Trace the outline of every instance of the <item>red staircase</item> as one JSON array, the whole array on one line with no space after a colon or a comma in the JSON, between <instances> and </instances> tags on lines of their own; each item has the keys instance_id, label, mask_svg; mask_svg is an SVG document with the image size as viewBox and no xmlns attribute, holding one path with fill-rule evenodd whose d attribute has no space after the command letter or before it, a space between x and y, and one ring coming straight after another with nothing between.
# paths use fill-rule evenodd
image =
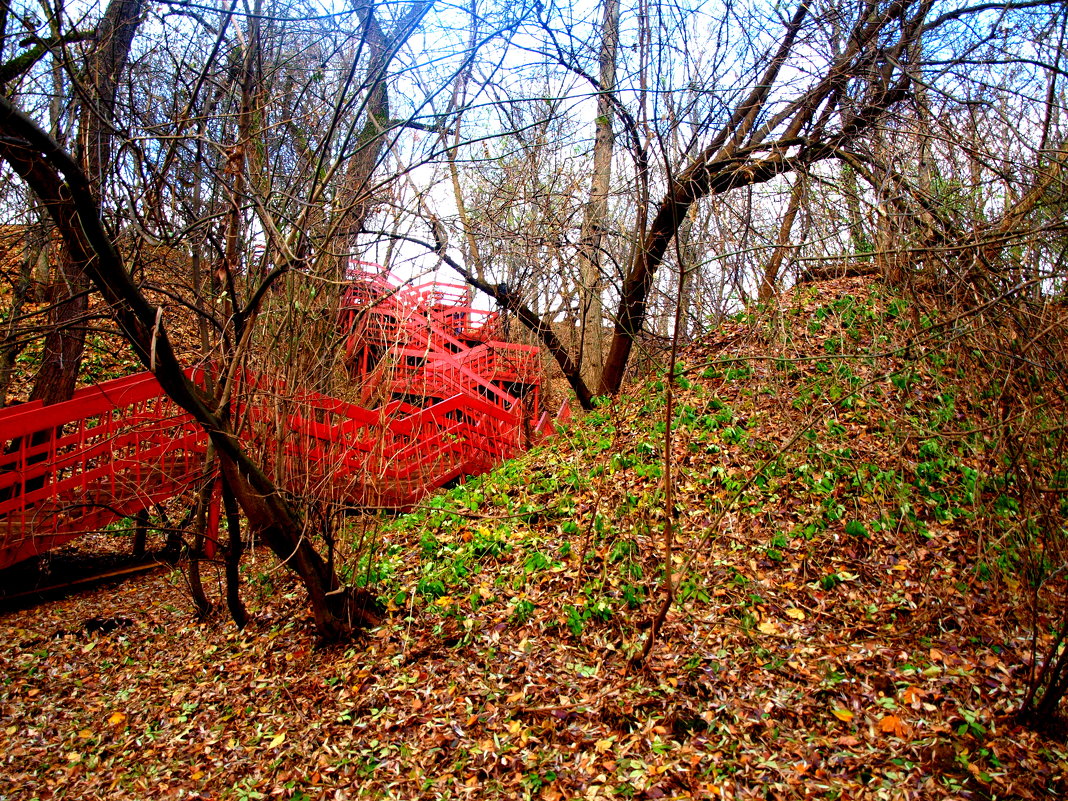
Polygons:
<instances>
[{"instance_id":1,"label":"red staircase","mask_svg":"<svg viewBox=\"0 0 1068 801\"><path fill-rule=\"evenodd\" d=\"M465 287L436 284L408 287L373 265L357 264L340 310L348 365L360 404L293 386L267 376L246 373L235 395L234 412L240 435L280 486L292 493L341 504L404 508L452 480L481 473L521 451L546 424L546 415L532 431L531 422L538 410L539 366L537 348L502 342L499 316L472 308ZM71 401L50 406L33 403L0 409L0 569L47 551L81 535L195 489L216 473L207 460L207 438L190 417L166 398L152 374L144 373L79 390Z\"/></svg>"}]
</instances>

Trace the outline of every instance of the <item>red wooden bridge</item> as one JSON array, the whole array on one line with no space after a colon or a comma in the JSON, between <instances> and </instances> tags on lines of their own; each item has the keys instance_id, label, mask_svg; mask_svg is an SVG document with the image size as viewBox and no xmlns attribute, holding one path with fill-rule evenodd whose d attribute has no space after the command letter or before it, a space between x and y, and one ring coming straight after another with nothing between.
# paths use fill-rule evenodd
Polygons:
<instances>
[{"instance_id":1,"label":"red wooden bridge","mask_svg":"<svg viewBox=\"0 0 1068 801\"><path fill-rule=\"evenodd\" d=\"M548 414L532 425L539 406L539 364L537 348L504 342L498 315L473 308L465 287L439 284L405 286L374 265L356 264L340 310L347 366L359 400L358 404L259 375L243 373L232 407L243 440L283 490L342 505L407 507L434 489L465 476L480 474L519 452L549 427ZM215 477L205 434L191 417L167 398L151 373L142 373L79 390L70 401L48 406L29 403L0 410L0 570L177 496L193 493ZM218 524L217 502L209 516L210 531ZM194 380L205 381L204 372L190 372Z\"/></svg>"}]
</instances>

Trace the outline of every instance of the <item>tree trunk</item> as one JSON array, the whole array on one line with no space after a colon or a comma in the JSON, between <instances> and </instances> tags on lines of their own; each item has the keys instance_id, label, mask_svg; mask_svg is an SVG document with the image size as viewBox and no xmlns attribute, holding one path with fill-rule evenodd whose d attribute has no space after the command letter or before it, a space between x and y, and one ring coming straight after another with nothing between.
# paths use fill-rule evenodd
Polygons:
<instances>
[{"instance_id":1,"label":"tree trunk","mask_svg":"<svg viewBox=\"0 0 1068 801\"><path fill-rule=\"evenodd\" d=\"M44 236L41 225L31 222L26 227L23 239L23 250L18 277L12 290L3 339L0 343L0 409L7 404L8 391L14 376L14 370L17 358L25 346L25 338L21 336L18 320L32 292L34 268L45 245Z\"/></svg>"},{"instance_id":2,"label":"tree trunk","mask_svg":"<svg viewBox=\"0 0 1068 801\"><path fill-rule=\"evenodd\" d=\"M226 597L227 606L232 618L239 629L243 629L247 625L248 615L240 596L240 563L244 548L241 534L239 509L237 501L227 482L222 482L222 497L228 532L228 541L225 557Z\"/></svg>"},{"instance_id":3,"label":"tree trunk","mask_svg":"<svg viewBox=\"0 0 1068 801\"><path fill-rule=\"evenodd\" d=\"M201 562L204 556L208 513L215 478L206 482L197 493L195 513L193 517L193 539L191 547L187 548L188 562L188 583L197 619L201 621L208 620L214 607L204 589L201 572Z\"/></svg>"},{"instance_id":4,"label":"tree trunk","mask_svg":"<svg viewBox=\"0 0 1068 801\"><path fill-rule=\"evenodd\" d=\"M66 248L60 246L52 295L57 301L48 312L48 332L44 340L42 361L28 400L51 404L67 400L73 395L85 346L90 284L84 273L71 259Z\"/></svg>"},{"instance_id":5,"label":"tree trunk","mask_svg":"<svg viewBox=\"0 0 1068 801\"><path fill-rule=\"evenodd\" d=\"M145 556L147 545L148 521L148 510L143 509L136 512L134 519L134 527L133 556L139 558Z\"/></svg>"},{"instance_id":6,"label":"tree trunk","mask_svg":"<svg viewBox=\"0 0 1068 801\"><path fill-rule=\"evenodd\" d=\"M88 63L88 79L84 86L86 94L80 107L79 159L95 197L99 200L102 180L107 171L111 155L111 124L115 103L118 78L127 63L133 38L142 18L144 0L112 0L98 26L94 39L95 46ZM90 283L81 266L64 248L60 248L56 268L54 304L48 315L49 330L44 343L44 357L29 398L49 404L69 399L74 393L85 346Z\"/></svg>"},{"instance_id":7,"label":"tree trunk","mask_svg":"<svg viewBox=\"0 0 1068 801\"><path fill-rule=\"evenodd\" d=\"M89 180L76 162L5 97L0 98L0 156L31 187L47 208L74 262L80 266L103 296L119 326L142 363L153 372L166 394L197 421L209 438L219 456L222 471L251 524L281 560L301 577L308 591L317 628L325 639L339 639L350 635L357 625L378 622L375 605L368 593L342 587L303 532L298 516L276 487L241 446L230 425L214 411L219 399L208 397L187 378L174 352L165 326L160 323L157 311L134 285L121 258L102 225Z\"/></svg>"},{"instance_id":8,"label":"tree trunk","mask_svg":"<svg viewBox=\"0 0 1068 801\"><path fill-rule=\"evenodd\" d=\"M858 183L855 169L845 162L840 169L842 193L844 198L850 234L850 240L854 255L859 256L870 253L872 249L872 244L865 230L863 214L861 208Z\"/></svg>"},{"instance_id":9,"label":"tree trunk","mask_svg":"<svg viewBox=\"0 0 1068 801\"><path fill-rule=\"evenodd\" d=\"M585 210L578 253L582 288L580 322L580 360L584 380L587 386L595 386L603 370L604 354L604 327L602 259L603 239L608 216L608 205L614 142L613 126L615 111L610 95L615 90L617 53L619 34L619 0L604 0L600 54L600 92L598 96L591 186Z\"/></svg>"},{"instance_id":10,"label":"tree trunk","mask_svg":"<svg viewBox=\"0 0 1068 801\"><path fill-rule=\"evenodd\" d=\"M758 300L763 303L769 300L777 293L777 284L785 257L790 248L789 242L794 223L804 192L804 173L798 173L790 197L787 209L781 224L775 248L765 269L758 292Z\"/></svg>"}]
</instances>

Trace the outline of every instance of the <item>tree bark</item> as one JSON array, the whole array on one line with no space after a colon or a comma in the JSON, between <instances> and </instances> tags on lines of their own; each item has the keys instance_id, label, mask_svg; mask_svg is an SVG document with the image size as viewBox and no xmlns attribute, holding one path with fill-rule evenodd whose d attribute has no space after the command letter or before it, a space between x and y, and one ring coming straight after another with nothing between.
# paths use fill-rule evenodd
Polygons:
<instances>
[{"instance_id":1,"label":"tree bark","mask_svg":"<svg viewBox=\"0 0 1068 801\"><path fill-rule=\"evenodd\" d=\"M775 248L765 269L758 292L758 300L763 303L769 300L777 293L777 284L786 254L789 250L789 242L795 219L800 207L801 200L804 192L804 173L799 173L796 178L791 193L787 209L781 224Z\"/></svg>"},{"instance_id":2,"label":"tree bark","mask_svg":"<svg viewBox=\"0 0 1068 801\"><path fill-rule=\"evenodd\" d=\"M36 264L47 245L47 231L42 230L44 226L31 221L25 228L22 246L23 250L18 277L12 289L3 338L0 342L0 409L6 405L8 392L14 377L17 359L27 342L20 335L18 320L26 303L30 298L33 286L33 272ZM32 207L32 194L28 193L28 206Z\"/></svg>"},{"instance_id":3,"label":"tree bark","mask_svg":"<svg viewBox=\"0 0 1068 801\"><path fill-rule=\"evenodd\" d=\"M615 90L620 11L619 0L604 0L600 53L600 90L597 100L592 180L582 226L578 253L582 288L580 322L581 340L580 361L584 380L587 386L595 385L603 369L604 353L604 325L602 260L603 238L608 216L608 205L614 143L613 129L615 110L611 95Z\"/></svg>"},{"instance_id":4,"label":"tree bark","mask_svg":"<svg viewBox=\"0 0 1068 801\"><path fill-rule=\"evenodd\" d=\"M111 154L111 128L119 76L128 61L132 41L143 15L144 0L112 0L98 26L94 39L94 49L89 58L86 94L80 106L79 159L95 198L99 200L101 183L109 165ZM49 331L44 342L43 359L29 398L49 404L69 399L73 395L85 347L90 283L81 266L65 248L59 248L55 298L58 302L50 310L48 318Z\"/></svg>"},{"instance_id":5,"label":"tree bark","mask_svg":"<svg viewBox=\"0 0 1068 801\"><path fill-rule=\"evenodd\" d=\"M153 372L166 394L197 421L206 433L219 456L222 472L251 524L280 559L300 576L308 592L317 629L325 639L340 639L350 635L357 625L378 622L369 595L344 588L304 535L299 518L271 480L245 452L230 425L214 410L218 400L207 396L186 377L172 347L158 309L151 305L134 285L121 258L102 225L89 180L78 164L32 121L14 107L9 98L0 96L0 156L36 193L50 213L74 263L82 268L110 307L114 318L144 366Z\"/></svg>"},{"instance_id":6,"label":"tree bark","mask_svg":"<svg viewBox=\"0 0 1068 801\"><path fill-rule=\"evenodd\" d=\"M222 498L228 532L228 540L225 555L226 597L227 606L232 618L239 629L243 629L247 625L248 615L240 596L240 573L239 568L244 549L240 527L239 507L235 496L225 480L222 485Z\"/></svg>"}]
</instances>

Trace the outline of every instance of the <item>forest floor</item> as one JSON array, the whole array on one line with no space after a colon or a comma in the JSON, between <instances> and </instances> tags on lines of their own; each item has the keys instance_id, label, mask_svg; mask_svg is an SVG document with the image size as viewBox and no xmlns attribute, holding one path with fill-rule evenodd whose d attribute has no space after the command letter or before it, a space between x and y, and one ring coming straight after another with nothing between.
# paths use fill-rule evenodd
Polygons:
<instances>
[{"instance_id":1,"label":"forest floor","mask_svg":"<svg viewBox=\"0 0 1068 801\"><path fill-rule=\"evenodd\" d=\"M1055 798L1068 794L1068 748L1062 738L1023 727L1015 720L1032 663L1031 619L1000 521L990 516L999 499L980 479L989 471L981 432L963 436L980 410L967 399L960 365L935 353L905 361L899 339L913 323L907 304L865 279L843 279L795 289L776 314L738 318L683 355L671 402L673 543L665 557L664 433L667 409L663 376L586 416L531 453L397 518L351 518L349 579L373 586L390 608L385 624L346 646L319 647L300 589L264 551L246 561L244 593L253 621L241 632L221 614L196 624L181 571L154 574L0 617L0 799L589 798ZM644 666L634 666L661 598L667 559L678 597Z\"/></svg>"}]
</instances>

